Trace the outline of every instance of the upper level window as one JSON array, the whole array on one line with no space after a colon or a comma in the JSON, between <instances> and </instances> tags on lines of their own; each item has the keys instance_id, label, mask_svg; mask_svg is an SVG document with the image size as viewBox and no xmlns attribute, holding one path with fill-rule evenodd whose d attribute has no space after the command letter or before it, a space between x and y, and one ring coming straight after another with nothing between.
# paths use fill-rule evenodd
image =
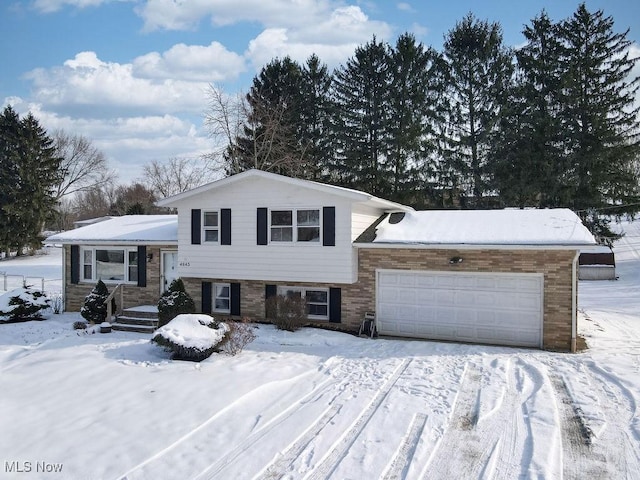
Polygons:
<instances>
[{"instance_id":1,"label":"upper level window","mask_svg":"<svg viewBox=\"0 0 640 480\"><path fill-rule=\"evenodd\" d=\"M301 209L299 210L271 210L271 242L319 242L320 236L320 209Z\"/></svg>"},{"instance_id":2,"label":"upper level window","mask_svg":"<svg viewBox=\"0 0 640 480\"><path fill-rule=\"evenodd\" d=\"M320 211L316 209L312 210L297 210L297 241L312 242L318 242L320 238Z\"/></svg>"},{"instance_id":3,"label":"upper level window","mask_svg":"<svg viewBox=\"0 0 640 480\"><path fill-rule=\"evenodd\" d=\"M219 240L219 215L217 211L204 211L203 214L203 233L204 242L212 242L217 243Z\"/></svg>"}]
</instances>

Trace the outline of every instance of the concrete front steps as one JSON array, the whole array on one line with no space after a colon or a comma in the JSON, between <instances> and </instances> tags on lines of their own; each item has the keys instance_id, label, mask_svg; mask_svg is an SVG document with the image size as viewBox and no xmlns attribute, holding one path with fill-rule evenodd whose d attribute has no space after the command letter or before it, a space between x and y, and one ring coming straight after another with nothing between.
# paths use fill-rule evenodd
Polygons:
<instances>
[{"instance_id":1,"label":"concrete front steps","mask_svg":"<svg viewBox=\"0 0 640 480\"><path fill-rule=\"evenodd\" d=\"M112 325L113 330L145 333L152 334L158 325L158 313L156 305L144 305L128 308L123 310L122 314L116 315Z\"/></svg>"}]
</instances>

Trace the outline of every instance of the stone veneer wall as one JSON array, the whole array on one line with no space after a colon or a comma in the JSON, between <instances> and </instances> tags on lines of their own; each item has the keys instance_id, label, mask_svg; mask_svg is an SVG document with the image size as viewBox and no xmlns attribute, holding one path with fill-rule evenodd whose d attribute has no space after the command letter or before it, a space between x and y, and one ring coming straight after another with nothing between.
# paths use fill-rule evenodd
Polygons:
<instances>
[{"instance_id":1,"label":"stone veneer wall","mask_svg":"<svg viewBox=\"0 0 640 480\"><path fill-rule=\"evenodd\" d=\"M139 287L134 284L124 284L124 303L123 308L126 308L143 305L156 305L160 295L160 274L161 250L175 250L176 246L165 245L167 246L147 246L147 254L153 254L152 260L147 262L147 287ZM71 284L70 245L65 245L65 282L66 286L65 305L65 310L69 312L75 312L79 311L84 301L85 296L89 294L94 287L96 283L83 283ZM107 284L107 288L111 292L115 285L113 284ZM116 296L116 302L119 302L119 292Z\"/></svg>"},{"instance_id":2,"label":"stone veneer wall","mask_svg":"<svg viewBox=\"0 0 640 480\"><path fill-rule=\"evenodd\" d=\"M343 290L343 309L348 311L347 318L361 318L364 312L375 309L375 269L394 269L478 272L544 273L543 330L543 348L548 349L568 351L571 345L572 295L572 268L576 250L484 250L412 249L361 249L359 256L359 281L349 291L346 302ZM449 259L457 255L464 259L461 264L449 265Z\"/></svg>"},{"instance_id":3,"label":"stone veneer wall","mask_svg":"<svg viewBox=\"0 0 640 480\"><path fill-rule=\"evenodd\" d=\"M357 332L366 312L375 311L375 269L391 269L480 272L544 273L544 295L543 348L557 350L570 350L571 343L572 295L572 267L575 250L463 250L437 249L396 249L360 248L358 252L358 281L353 284L329 284L317 283L248 281L236 279L205 279L206 281L223 283L240 282L241 316L258 321L264 321L264 306L265 284L311 287L341 287L342 301L342 324L322 322L327 325ZM201 278L184 278L186 289L193 297L199 312L201 308ZM460 255L464 260L461 264L449 265L449 258Z\"/></svg>"}]
</instances>

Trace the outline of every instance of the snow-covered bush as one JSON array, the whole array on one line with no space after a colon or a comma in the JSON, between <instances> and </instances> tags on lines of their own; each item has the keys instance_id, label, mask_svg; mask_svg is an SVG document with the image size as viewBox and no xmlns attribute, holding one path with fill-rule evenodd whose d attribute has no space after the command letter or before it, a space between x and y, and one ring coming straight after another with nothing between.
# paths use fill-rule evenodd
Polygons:
<instances>
[{"instance_id":1,"label":"snow-covered bush","mask_svg":"<svg viewBox=\"0 0 640 480\"><path fill-rule=\"evenodd\" d=\"M86 296L80 312L83 318L92 323L97 324L101 323L106 320L107 308L105 302L109 294L107 287L102 280L99 280L89 295Z\"/></svg>"},{"instance_id":2,"label":"snow-covered bush","mask_svg":"<svg viewBox=\"0 0 640 480\"><path fill-rule=\"evenodd\" d=\"M183 281L179 278L172 281L167 291L162 294L158 302L158 326L162 327L179 314L187 314L195 312L195 304L191 296L186 292Z\"/></svg>"},{"instance_id":3,"label":"snow-covered bush","mask_svg":"<svg viewBox=\"0 0 640 480\"><path fill-rule=\"evenodd\" d=\"M207 358L213 353L219 350L220 344L224 342L229 332L229 325L217 321L209 315L201 314L180 314L163 326L157 329L151 341L165 348L173 353L173 358L178 360L201 361Z\"/></svg>"},{"instance_id":4,"label":"snow-covered bush","mask_svg":"<svg viewBox=\"0 0 640 480\"><path fill-rule=\"evenodd\" d=\"M308 323L307 316L307 307L305 299L298 296L290 296L276 295L267 299L266 304L267 320L271 321L278 329L292 332L297 330Z\"/></svg>"},{"instance_id":5,"label":"snow-covered bush","mask_svg":"<svg viewBox=\"0 0 640 480\"><path fill-rule=\"evenodd\" d=\"M9 322L13 322L45 319L50 311L50 301L42 291L34 290L30 287L25 285L25 286L12 290L0 296L0 321Z\"/></svg>"},{"instance_id":6,"label":"snow-covered bush","mask_svg":"<svg viewBox=\"0 0 640 480\"><path fill-rule=\"evenodd\" d=\"M249 318L244 317L239 321L228 322L229 332L224 342L221 347L224 352L230 355L235 355L241 352L245 346L255 340L256 336L254 330L254 326L249 323Z\"/></svg>"},{"instance_id":7,"label":"snow-covered bush","mask_svg":"<svg viewBox=\"0 0 640 480\"><path fill-rule=\"evenodd\" d=\"M88 325L86 322L82 321L75 321L73 324L73 329L76 330L84 330L86 329Z\"/></svg>"}]
</instances>

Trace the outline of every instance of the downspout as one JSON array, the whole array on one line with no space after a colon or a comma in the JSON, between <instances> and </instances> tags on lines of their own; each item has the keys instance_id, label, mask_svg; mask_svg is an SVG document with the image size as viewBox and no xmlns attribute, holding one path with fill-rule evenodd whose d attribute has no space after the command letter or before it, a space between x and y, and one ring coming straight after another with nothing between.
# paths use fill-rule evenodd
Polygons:
<instances>
[{"instance_id":1,"label":"downspout","mask_svg":"<svg viewBox=\"0 0 640 480\"><path fill-rule=\"evenodd\" d=\"M577 349L577 284L577 275L578 263L580 252L579 250L576 250L572 266L572 319L571 346L571 353L576 353Z\"/></svg>"}]
</instances>

